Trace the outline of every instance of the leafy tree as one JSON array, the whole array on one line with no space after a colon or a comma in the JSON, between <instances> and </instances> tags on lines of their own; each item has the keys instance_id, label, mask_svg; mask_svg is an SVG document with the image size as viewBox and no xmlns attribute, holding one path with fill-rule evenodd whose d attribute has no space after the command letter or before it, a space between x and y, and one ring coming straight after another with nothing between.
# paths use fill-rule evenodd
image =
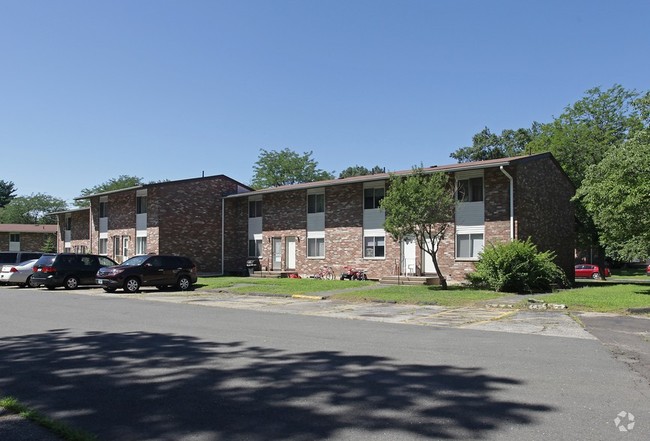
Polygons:
<instances>
[{"instance_id":1,"label":"leafy tree","mask_svg":"<svg viewBox=\"0 0 650 441\"><path fill-rule=\"evenodd\" d=\"M498 292L513 292L517 293L526 292L550 291L553 284L557 283L568 284L565 274L554 262L555 254L549 251L539 253L529 237L526 241L514 240L510 242L487 245L480 255L480 259L476 266L476 271L468 274L467 278L473 286L480 288L488 288Z\"/></svg>"},{"instance_id":2,"label":"leafy tree","mask_svg":"<svg viewBox=\"0 0 650 441\"><path fill-rule=\"evenodd\" d=\"M254 166L254 174L251 185L256 189L272 187L325 180L334 179L334 174L317 168L318 164L312 157L313 152L306 152L301 155L287 148L280 151L268 151L261 148L258 160Z\"/></svg>"},{"instance_id":3,"label":"leafy tree","mask_svg":"<svg viewBox=\"0 0 650 441\"><path fill-rule=\"evenodd\" d=\"M5 207L9 202L16 197L15 193L16 191L14 183L10 181L0 180L0 208Z\"/></svg>"},{"instance_id":4,"label":"leafy tree","mask_svg":"<svg viewBox=\"0 0 650 441\"><path fill-rule=\"evenodd\" d=\"M87 196L100 193L128 188L143 185L143 181L140 177L124 175L121 175L116 178L112 178L105 182L89 188L85 188L81 190L81 196ZM89 206L89 201L84 199L75 201L74 204L79 207L84 207Z\"/></svg>"},{"instance_id":5,"label":"leafy tree","mask_svg":"<svg viewBox=\"0 0 650 441\"><path fill-rule=\"evenodd\" d=\"M450 155L460 163L465 162L477 161L502 158L522 155L526 153L528 144L538 135L540 124L535 122L530 129L521 128L516 130L507 129L502 131L501 135L494 134L486 127L480 132L474 135L472 139L472 146L464 147L460 148Z\"/></svg>"},{"instance_id":6,"label":"leafy tree","mask_svg":"<svg viewBox=\"0 0 650 441\"><path fill-rule=\"evenodd\" d=\"M8 204L0 210L0 223L37 224L53 224L57 221L53 216L49 216L50 213L54 212L67 210L67 205L64 200L40 193L27 196L20 196L15 198Z\"/></svg>"},{"instance_id":7,"label":"leafy tree","mask_svg":"<svg viewBox=\"0 0 650 441\"><path fill-rule=\"evenodd\" d=\"M386 210L386 217L384 227L394 240L400 241L408 236L413 236L420 248L430 255L439 278L442 289L447 289L447 282L439 267L437 256L438 247L452 221L455 204L454 192L447 175L442 173L425 174L421 168L415 168L412 174L405 177L392 175L390 179L387 193L381 202L381 207Z\"/></svg>"},{"instance_id":8,"label":"leafy tree","mask_svg":"<svg viewBox=\"0 0 650 441\"><path fill-rule=\"evenodd\" d=\"M600 162L607 152L621 143L642 126L641 117L637 103L639 95L636 91L625 90L621 85L615 85L604 92L598 87L588 90L583 98L565 108L564 112L550 123L541 125L539 134L531 142L530 148L536 152L550 151L562 166L577 188L581 184L589 167Z\"/></svg>"},{"instance_id":9,"label":"leafy tree","mask_svg":"<svg viewBox=\"0 0 650 441\"><path fill-rule=\"evenodd\" d=\"M48 235L43 244L41 251L46 253L50 253L55 252L57 251L55 242L53 238L53 236Z\"/></svg>"},{"instance_id":10,"label":"leafy tree","mask_svg":"<svg viewBox=\"0 0 650 441\"><path fill-rule=\"evenodd\" d=\"M632 139L624 143L620 147L610 150L599 163L589 169L576 196L584 205L587 212L592 218L600 234L600 240L608 254L621 259L650 258L650 183L650 127L636 133Z\"/></svg>"},{"instance_id":11,"label":"leafy tree","mask_svg":"<svg viewBox=\"0 0 650 441\"><path fill-rule=\"evenodd\" d=\"M355 165L356 166L351 166L342 171L339 175L339 179L357 176L363 176L377 174L385 173L385 168L379 166L375 166L371 169L366 168L365 166Z\"/></svg>"}]
</instances>

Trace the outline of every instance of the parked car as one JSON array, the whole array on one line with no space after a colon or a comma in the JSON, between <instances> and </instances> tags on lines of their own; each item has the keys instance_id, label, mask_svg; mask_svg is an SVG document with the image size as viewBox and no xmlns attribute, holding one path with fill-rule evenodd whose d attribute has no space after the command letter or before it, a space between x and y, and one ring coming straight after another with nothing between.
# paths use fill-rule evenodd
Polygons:
<instances>
[{"instance_id":1,"label":"parked car","mask_svg":"<svg viewBox=\"0 0 650 441\"><path fill-rule=\"evenodd\" d=\"M37 287L37 284L32 284L31 282L33 271L33 267L37 260L38 259L32 259L15 265L3 265L0 269L0 284L5 285L17 285L20 287L27 287L25 286Z\"/></svg>"},{"instance_id":2,"label":"parked car","mask_svg":"<svg viewBox=\"0 0 650 441\"><path fill-rule=\"evenodd\" d=\"M646 275L650 276L650 265L648 265L646 269Z\"/></svg>"},{"instance_id":3,"label":"parked car","mask_svg":"<svg viewBox=\"0 0 650 441\"><path fill-rule=\"evenodd\" d=\"M591 264L579 264L575 266L575 278L589 278L596 279L600 278L600 270L599 266ZM610 277L611 273L608 267L604 267L604 273L606 277Z\"/></svg>"},{"instance_id":4,"label":"parked car","mask_svg":"<svg viewBox=\"0 0 650 441\"><path fill-rule=\"evenodd\" d=\"M96 283L108 292L113 292L120 288L129 293L137 292L141 286L155 286L161 290L169 286L174 286L181 290L188 290L197 280L197 273L195 264L188 257L165 255L144 255L132 257L119 265L99 269L96 276Z\"/></svg>"},{"instance_id":5,"label":"parked car","mask_svg":"<svg viewBox=\"0 0 650 441\"><path fill-rule=\"evenodd\" d=\"M66 253L54 254L48 253L40 257L33 267L32 282L44 286L49 289L53 289L61 286L67 289L75 289L79 286L84 285L96 285L95 276L98 270L103 267L116 265L117 263L111 259L105 256L89 254L80 254Z\"/></svg>"},{"instance_id":6,"label":"parked car","mask_svg":"<svg viewBox=\"0 0 650 441\"><path fill-rule=\"evenodd\" d=\"M35 259L39 259L43 254L43 252L23 251L6 251L4 252L0 252L0 265L8 264L13 265L30 260Z\"/></svg>"}]
</instances>

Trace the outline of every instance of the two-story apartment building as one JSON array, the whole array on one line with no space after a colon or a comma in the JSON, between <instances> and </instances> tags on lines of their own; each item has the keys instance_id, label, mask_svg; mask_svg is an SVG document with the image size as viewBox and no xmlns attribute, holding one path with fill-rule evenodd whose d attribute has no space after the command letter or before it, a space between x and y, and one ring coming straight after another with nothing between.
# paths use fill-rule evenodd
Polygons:
<instances>
[{"instance_id":1,"label":"two-story apartment building","mask_svg":"<svg viewBox=\"0 0 650 441\"><path fill-rule=\"evenodd\" d=\"M218 175L191 179L160 182L80 197L90 202L89 208L61 212L57 213L59 229L57 249L62 252L86 252L106 255L119 262L137 254L165 254L184 255L192 258L201 272L220 272L222 267L222 200L224 196L240 192L249 192L250 188L224 175Z\"/></svg>"},{"instance_id":2,"label":"two-story apartment building","mask_svg":"<svg viewBox=\"0 0 650 441\"><path fill-rule=\"evenodd\" d=\"M390 174L373 175L293 185L228 196L225 201L224 246L224 272L242 269L249 258L258 258L263 269L270 271L294 271L300 274L315 274L323 266L331 266L337 272L348 266L366 269L371 278L408 273L422 275L435 273L431 259L408 238L400 243L393 241L383 228L385 214L379 204L387 189ZM552 155L547 153L535 155L426 168L425 173L447 173L456 189L457 205L452 227L439 246L438 255L441 270L450 282L462 282L467 272L471 271L486 243L531 238L540 250L553 250L557 255L557 262L571 279L573 275L574 243L574 211L570 201L575 189Z\"/></svg>"},{"instance_id":3,"label":"two-story apartment building","mask_svg":"<svg viewBox=\"0 0 650 441\"><path fill-rule=\"evenodd\" d=\"M56 225L50 225L10 224L0 224L0 251L42 251L50 244L54 244L56 240L56 235L57 229Z\"/></svg>"}]
</instances>

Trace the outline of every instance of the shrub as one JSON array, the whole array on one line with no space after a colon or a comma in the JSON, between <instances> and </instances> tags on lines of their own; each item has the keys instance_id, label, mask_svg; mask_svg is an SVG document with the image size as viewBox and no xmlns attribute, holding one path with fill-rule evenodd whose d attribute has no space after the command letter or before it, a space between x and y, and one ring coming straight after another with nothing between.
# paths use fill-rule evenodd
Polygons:
<instances>
[{"instance_id":1,"label":"shrub","mask_svg":"<svg viewBox=\"0 0 650 441\"><path fill-rule=\"evenodd\" d=\"M565 273L554 263L555 255L552 251L538 252L536 247L529 238L525 241L517 240L507 243L489 244L480 255L480 259L476 266L476 271L467 275L467 279L474 287L487 288L499 292L531 292L550 291L554 283L567 284Z\"/></svg>"}]
</instances>

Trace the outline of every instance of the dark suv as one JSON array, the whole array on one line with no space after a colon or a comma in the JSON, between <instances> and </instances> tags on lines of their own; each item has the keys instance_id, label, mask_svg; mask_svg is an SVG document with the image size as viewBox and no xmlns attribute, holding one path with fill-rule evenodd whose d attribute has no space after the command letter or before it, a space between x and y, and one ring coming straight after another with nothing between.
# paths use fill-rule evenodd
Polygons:
<instances>
[{"instance_id":1,"label":"dark suv","mask_svg":"<svg viewBox=\"0 0 650 441\"><path fill-rule=\"evenodd\" d=\"M98 270L102 267L116 265L116 262L105 256L86 254L61 253L59 254L43 254L35 264L33 268L32 280L34 285L43 285L49 289L53 289L57 287L62 286L68 289L74 289L81 285L96 285L95 276Z\"/></svg>"},{"instance_id":2,"label":"dark suv","mask_svg":"<svg viewBox=\"0 0 650 441\"><path fill-rule=\"evenodd\" d=\"M120 287L126 292L133 293L138 291L141 286L155 286L161 290L169 286L174 286L181 290L189 290L197 280L196 266L189 258L180 256L162 255L144 255L133 257L116 266L98 269L95 282L108 292L113 292Z\"/></svg>"}]
</instances>

